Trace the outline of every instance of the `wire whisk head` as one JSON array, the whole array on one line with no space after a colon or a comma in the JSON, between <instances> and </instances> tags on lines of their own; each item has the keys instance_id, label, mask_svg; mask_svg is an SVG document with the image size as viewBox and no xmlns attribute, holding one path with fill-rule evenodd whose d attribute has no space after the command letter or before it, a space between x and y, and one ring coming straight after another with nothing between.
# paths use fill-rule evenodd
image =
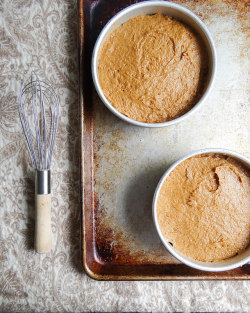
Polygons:
<instances>
[{"instance_id":1,"label":"wire whisk head","mask_svg":"<svg viewBox=\"0 0 250 313\"><path fill-rule=\"evenodd\" d=\"M54 90L50 84L39 80L37 74L32 70L30 78L22 84L18 101L18 108L20 119L27 143L31 159L36 170L43 170L50 169L54 144L58 126L59 110L59 100Z\"/></svg>"}]
</instances>

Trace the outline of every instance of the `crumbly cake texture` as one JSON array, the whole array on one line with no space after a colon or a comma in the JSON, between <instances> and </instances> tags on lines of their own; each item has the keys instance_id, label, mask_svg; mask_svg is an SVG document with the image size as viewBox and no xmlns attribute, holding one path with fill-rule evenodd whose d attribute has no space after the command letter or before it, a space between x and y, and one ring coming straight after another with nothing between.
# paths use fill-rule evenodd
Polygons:
<instances>
[{"instance_id":1,"label":"crumbly cake texture","mask_svg":"<svg viewBox=\"0 0 250 313\"><path fill-rule=\"evenodd\" d=\"M159 123L174 119L189 111L196 104L202 93L207 75L208 60L204 45L200 38L191 28L176 20L160 14L138 16L129 20L117 28L108 36L100 50L98 58L98 75L101 87L107 99L121 113L134 120L149 123Z\"/></svg>"},{"instance_id":2,"label":"crumbly cake texture","mask_svg":"<svg viewBox=\"0 0 250 313\"><path fill-rule=\"evenodd\" d=\"M157 216L162 234L179 251L185 255L193 259L206 262L211 262L222 261L242 252L249 245L250 239L250 174L249 169L234 159L226 156L213 154L202 156L192 157L186 160L175 168L166 179L160 191L157 206Z\"/></svg>"}]
</instances>

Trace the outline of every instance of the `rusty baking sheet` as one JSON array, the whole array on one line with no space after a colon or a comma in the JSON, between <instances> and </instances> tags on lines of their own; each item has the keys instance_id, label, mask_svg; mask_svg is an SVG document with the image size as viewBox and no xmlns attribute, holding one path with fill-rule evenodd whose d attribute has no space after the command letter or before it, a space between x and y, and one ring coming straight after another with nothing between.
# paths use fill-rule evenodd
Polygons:
<instances>
[{"instance_id":1,"label":"rusty baking sheet","mask_svg":"<svg viewBox=\"0 0 250 313\"><path fill-rule=\"evenodd\" d=\"M93 46L99 32L109 19L121 9L137 1L113 0L79 0L79 35L80 69L81 159L83 231L83 262L86 272L95 279L108 280L160 280L215 279L250 279L250 264L231 271L216 273L204 272L187 267L171 256L161 243L156 233L151 216L151 207L153 194L159 179L170 164L189 152L202 148L219 147L234 150L250 157L249 144L249 128L248 117L250 112L247 97L248 42L247 33L249 16L246 1L221 0L211 1L206 0L174 1L187 7L197 14L207 25L215 41L218 57L218 70L214 88L206 102L195 114L179 124L161 129L149 129L132 126L120 120L107 110L96 94L92 82L90 66Z\"/></svg>"}]
</instances>

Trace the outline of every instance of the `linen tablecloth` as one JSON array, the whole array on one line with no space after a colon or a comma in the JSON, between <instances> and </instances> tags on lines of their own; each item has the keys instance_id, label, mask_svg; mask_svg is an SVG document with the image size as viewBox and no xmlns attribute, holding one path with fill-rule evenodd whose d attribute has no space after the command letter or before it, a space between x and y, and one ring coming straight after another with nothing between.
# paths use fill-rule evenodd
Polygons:
<instances>
[{"instance_id":1,"label":"linen tablecloth","mask_svg":"<svg viewBox=\"0 0 250 313\"><path fill-rule=\"evenodd\" d=\"M79 143L78 116L78 71L77 48L77 2L68 0L1 0L0 5L0 176L0 312L15 311L25 312L38 311L64 312L69 311L108 311L112 312L127 311L154 311L158 312L175 311L229 311L246 312L250 310L249 281L211 281L123 282L100 282L90 279L84 272L81 262L80 231ZM60 98L61 107L58 134L52 162L52 213L53 247L51 253L42 256L34 252L34 174L19 120L17 108L17 98L22 80L27 72L33 68L39 76L45 78L53 83Z\"/></svg>"}]
</instances>

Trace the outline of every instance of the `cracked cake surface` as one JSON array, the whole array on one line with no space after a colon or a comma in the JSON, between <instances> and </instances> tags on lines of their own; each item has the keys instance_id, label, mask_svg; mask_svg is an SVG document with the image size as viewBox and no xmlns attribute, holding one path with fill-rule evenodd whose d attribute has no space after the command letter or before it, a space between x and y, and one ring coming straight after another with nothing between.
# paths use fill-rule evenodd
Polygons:
<instances>
[{"instance_id":1,"label":"cracked cake surface","mask_svg":"<svg viewBox=\"0 0 250 313\"><path fill-rule=\"evenodd\" d=\"M157 217L161 231L165 238L180 252L193 259L206 262L210 262L222 261L242 252L249 245L250 237L250 176L249 169L240 162L233 158L218 154L208 154L189 158L177 166L166 179L163 184L160 191L157 203Z\"/></svg>"}]
</instances>

